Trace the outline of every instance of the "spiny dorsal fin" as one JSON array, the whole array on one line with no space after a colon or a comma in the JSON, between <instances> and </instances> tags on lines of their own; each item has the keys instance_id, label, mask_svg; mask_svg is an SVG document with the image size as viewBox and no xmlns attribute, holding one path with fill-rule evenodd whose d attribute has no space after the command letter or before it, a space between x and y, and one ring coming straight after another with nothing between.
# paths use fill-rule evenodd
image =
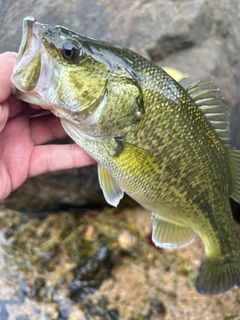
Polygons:
<instances>
[{"instance_id":1,"label":"spiny dorsal fin","mask_svg":"<svg viewBox=\"0 0 240 320\"><path fill-rule=\"evenodd\" d=\"M189 85L186 89L187 90L189 94L191 94L196 91L197 91L203 87L205 87L209 85L210 84L212 84L212 81L207 82L203 83L199 83L201 82L199 80Z\"/></svg>"},{"instance_id":2,"label":"spiny dorsal fin","mask_svg":"<svg viewBox=\"0 0 240 320\"><path fill-rule=\"evenodd\" d=\"M203 83L196 82L185 88L191 97L195 102L207 119L211 124L213 128L217 133L220 139L225 142L229 141L229 131L228 129L229 125L228 114L224 113L224 109L227 107L223 103L223 98L216 97L216 93L219 92L219 89L209 89L208 86L213 82L209 82Z\"/></svg>"}]
</instances>

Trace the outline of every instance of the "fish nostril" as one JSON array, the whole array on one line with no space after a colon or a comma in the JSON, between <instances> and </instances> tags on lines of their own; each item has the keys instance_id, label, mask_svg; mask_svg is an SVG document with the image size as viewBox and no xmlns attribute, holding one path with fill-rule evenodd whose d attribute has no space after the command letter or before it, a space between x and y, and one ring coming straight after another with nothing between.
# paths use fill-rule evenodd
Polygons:
<instances>
[{"instance_id":1,"label":"fish nostril","mask_svg":"<svg viewBox=\"0 0 240 320\"><path fill-rule=\"evenodd\" d=\"M51 37L52 34L50 30L43 30L42 33L43 36L46 37Z\"/></svg>"}]
</instances>

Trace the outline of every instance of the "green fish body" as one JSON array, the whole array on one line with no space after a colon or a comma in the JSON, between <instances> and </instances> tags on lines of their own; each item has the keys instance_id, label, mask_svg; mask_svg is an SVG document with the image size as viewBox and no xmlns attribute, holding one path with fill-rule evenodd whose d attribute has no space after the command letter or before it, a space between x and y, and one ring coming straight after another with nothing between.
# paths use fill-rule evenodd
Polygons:
<instances>
[{"instance_id":1,"label":"green fish body","mask_svg":"<svg viewBox=\"0 0 240 320\"><path fill-rule=\"evenodd\" d=\"M23 36L12 77L13 93L22 100L39 105L43 108L51 110L55 115L61 118L62 125L69 136L98 162L99 181L105 197L110 204L116 206L125 192L143 206L152 212L153 226L153 242L159 247L174 248L186 245L193 240L195 233L199 235L204 244L205 253L196 282L198 292L204 294L216 294L226 291L235 285L240 286L240 242L234 224L229 203L229 196L240 202L240 153L227 145L226 116L223 112L224 106L213 94L215 90L209 90L206 85L196 83L185 89L160 68L137 54L127 49L81 35L61 26L46 25L36 22L34 18L28 17L23 21Z\"/></svg>"}]
</instances>

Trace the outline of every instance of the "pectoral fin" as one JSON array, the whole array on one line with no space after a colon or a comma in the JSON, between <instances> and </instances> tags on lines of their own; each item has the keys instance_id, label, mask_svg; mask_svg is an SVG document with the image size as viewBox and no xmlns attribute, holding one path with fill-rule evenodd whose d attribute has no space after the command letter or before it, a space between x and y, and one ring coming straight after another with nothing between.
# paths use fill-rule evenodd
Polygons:
<instances>
[{"instance_id":1,"label":"pectoral fin","mask_svg":"<svg viewBox=\"0 0 240 320\"><path fill-rule=\"evenodd\" d=\"M118 152L114 156L114 162L121 166L129 176L140 177L145 177L151 174L153 175L158 169L158 163L156 158L149 152L138 146L123 140L117 140L118 146Z\"/></svg>"},{"instance_id":2,"label":"pectoral fin","mask_svg":"<svg viewBox=\"0 0 240 320\"><path fill-rule=\"evenodd\" d=\"M117 206L119 202L122 198L124 194L123 190L120 187L113 178L108 171L103 168L102 166L98 165L98 174L100 186L103 192L105 198L108 203L113 206L117 207Z\"/></svg>"},{"instance_id":3,"label":"pectoral fin","mask_svg":"<svg viewBox=\"0 0 240 320\"><path fill-rule=\"evenodd\" d=\"M152 240L156 246L164 248L177 248L189 244L193 239L195 234L193 230L189 227L178 223L170 219L168 219L156 213L152 213L153 225Z\"/></svg>"}]
</instances>

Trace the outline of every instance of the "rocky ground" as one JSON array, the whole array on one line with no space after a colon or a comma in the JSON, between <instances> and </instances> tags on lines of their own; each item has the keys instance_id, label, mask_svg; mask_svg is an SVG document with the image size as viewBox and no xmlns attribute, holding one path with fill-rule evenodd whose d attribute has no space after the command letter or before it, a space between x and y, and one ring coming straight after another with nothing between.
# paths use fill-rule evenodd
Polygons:
<instances>
[{"instance_id":1,"label":"rocky ground","mask_svg":"<svg viewBox=\"0 0 240 320\"><path fill-rule=\"evenodd\" d=\"M6 209L0 211L1 237L2 248L0 253L2 262L0 281L0 320L9 320L56 319L60 320L71 319L85 320L92 319L127 320L188 319L206 319L210 320L223 319L240 319L240 293L238 288L234 288L224 294L216 296L202 296L195 292L194 283L201 260L203 250L201 241L197 239L188 247L177 250L163 250L157 249L150 243L151 221L149 212L140 208L120 210L106 208L101 213L97 211L79 212L75 209L70 212L60 212L35 218Z\"/></svg>"},{"instance_id":2,"label":"rocky ground","mask_svg":"<svg viewBox=\"0 0 240 320\"><path fill-rule=\"evenodd\" d=\"M236 287L224 294L212 297L199 295L195 292L194 283L203 253L201 241L197 239L187 247L176 251L158 250L150 244L151 222L149 213L139 208L129 198L125 198L118 210L107 208L98 185L95 166L83 169L64 171L31 179L2 204L0 212L0 320L65 319L153 320L160 319L240 319L240 291ZM214 80L213 87L219 87L231 114L232 144L240 149L239 105L240 101L240 35L240 0L181 0L136 0L132 1L102 0L58 0L51 2L40 0L0 0L0 53L9 50L17 51L21 36L21 24L24 17L30 15L36 17L40 22L61 24L87 35L109 41L129 48L150 59L160 66L173 68L186 76L182 84L187 85L197 80L204 81ZM239 219L239 207L234 204L235 217Z\"/></svg>"}]
</instances>

